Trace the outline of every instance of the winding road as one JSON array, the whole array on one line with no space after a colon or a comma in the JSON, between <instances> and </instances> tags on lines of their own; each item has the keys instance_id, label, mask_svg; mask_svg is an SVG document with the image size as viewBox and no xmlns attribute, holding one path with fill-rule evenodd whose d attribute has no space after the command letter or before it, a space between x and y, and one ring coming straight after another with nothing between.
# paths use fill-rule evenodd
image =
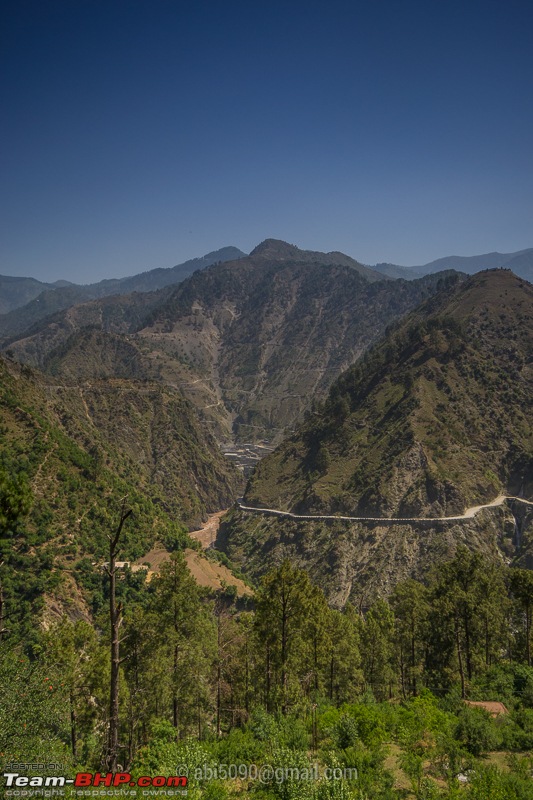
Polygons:
<instances>
[{"instance_id":1,"label":"winding road","mask_svg":"<svg viewBox=\"0 0 533 800\"><path fill-rule=\"evenodd\" d=\"M502 505L507 500L514 500L533 507L533 502L525 499L513 496L500 495L489 503L472 507L465 510L464 514L455 516L439 517L406 518L368 517L361 517L334 515L303 515L281 510L246 506L238 499L237 506L243 511L255 513L261 513L298 520L317 520L363 522L390 522L403 523L457 521L470 519L476 516L481 510Z\"/></svg>"}]
</instances>

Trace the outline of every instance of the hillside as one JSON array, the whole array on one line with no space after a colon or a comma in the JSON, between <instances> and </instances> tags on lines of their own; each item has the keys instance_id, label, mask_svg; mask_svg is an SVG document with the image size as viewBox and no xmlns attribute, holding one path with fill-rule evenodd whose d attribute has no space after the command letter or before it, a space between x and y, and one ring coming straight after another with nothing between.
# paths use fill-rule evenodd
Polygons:
<instances>
[{"instance_id":1,"label":"hillside","mask_svg":"<svg viewBox=\"0 0 533 800\"><path fill-rule=\"evenodd\" d=\"M102 577L95 565L106 560L109 545L108 536L115 530L123 497L133 513L119 556L128 561L141 558L157 544L171 551L192 545L186 528L197 525L209 513L227 507L239 490L241 476L226 460L189 403L177 391L154 384L120 380L96 381L82 387L51 382L35 370L0 359L0 489L2 504L10 496L9 481L23 488L23 496L28 498L28 515L8 539L2 528L1 549L3 570L0 593L10 611L9 625L22 632L25 625L46 625L65 615L72 619L89 619L103 607Z\"/></svg>"},{"instance_id":2,"label":"hillside","mask_svg":"<svg viewBox=\"0 0 533 800\"><path fill-rule=\"evenodd\" d=\"M25 468L32 487L35 513L43 514L50 523L46 535L53 538L66 530L77 548L79 535L84 548L90 550L91 544L82 522L93 508L105 508L107 498L130 493L151 505L155 516L149 526L154 532L161 523L155 521L158 516L184 524L193 524L210 512L216 511L232 500L239 485L239 476L225 459L190 405L177 390L155 384L117 379L97 380L82 386L53 382L34 370L0 359L0 405L2 412L2 457ZM154 535L145 529L143 536L149 539Z\"/></svg>"},{"instance_id":3,"label":"hillside","mask_svg":"<svg viewBox=\"0 0 533 800\"><path fill-rule=\"evenodd\" d=\"M333 381L381 335L387 325L433 294L442 280L457 280L453 275L432 276L413 282L369 279L364 269L347 256L303 251L282 242L267 240L248 257L216 265L196 273L173 290L136 294L94 301L51 317L5 348L16 358L71 382L115 375L156 380L166 385L179 386L189 400L206 414L220 441L258 442L262 439L280 440L287 429L291 429L314 400L324 397Z\"/></svg>"},{"instance_id":4,"label":"hillside","mask_svg":"<svg viewBox=\"0 0 533 800\"><path fill-rule=\"evenodd\" d=\"M372 350L333 385L327 401L315 409L298 431L259 464L248 484L244 499L246 505L289 510L299 513L402 518L452 516L503 493L533 498L533 429L531 418L533 391L533 287L506 270L483 272L435 296L401 322ZM337 598L343 594L341 576L347 571L363 585L379 575L378 584L391 586L395 579L418 573L440 555L452 552L460 540L495 557L499 548L507 558L518 556L515 525L504 527L511 540L502 541L502 521L510 519L508 509L487 510L471 521L444 524L446 535L439 524L372 523L368 524L307 523L236 512L222 530L220 543L234 559L256 570L284 547L295 548L295 557L326 581L325 574L335 575ZM520 521L523 548L529 547L530 514L513 509Z\"/></svg>"},{"instance_id":5,"label":"hillside","mask_svg":"<svg viewBox=\"0 0 533 800\"><path fill-rule=\"evenodd\" d=\"M363 516L436 516L461 512L463 508L493 497L501 487L533 494L533 475L526 477L533 452L533 432L528 410L533 393L533 375L529 361L533 347L533 287L509 272L500 270L478 274L453 290L431 299L405 320L333 386L327 402L313 414L306 424L260 465L247 490L246 499L250 503L308 512L335 511Z\"/></svg>"}]
</instances>

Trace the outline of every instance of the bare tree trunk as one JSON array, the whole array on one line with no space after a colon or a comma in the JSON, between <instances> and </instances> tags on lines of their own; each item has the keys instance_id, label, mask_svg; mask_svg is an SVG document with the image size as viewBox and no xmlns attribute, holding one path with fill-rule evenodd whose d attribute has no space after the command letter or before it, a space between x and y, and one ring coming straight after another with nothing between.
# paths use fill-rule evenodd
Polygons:
<instances>
[{"instance_id":1,"label":"bare tree trunk","mask_svg":"<svg viewBox=\"0 0 533 800\"><path fill-rule=\"evenodd\" d=\"M416 663L415 631L414 621L411 626L411 649L412 685L412 691L413 697L417 695Z\"/></svg>"},{"instance_id":2,"label":"bare tree trunk","mask_svg":"<svg viewBox=\"0 0 533 800\"><path fill-rule=\"evenodd\" d=\"M222 656L221 651L221 610L219 609L217 619L217 695L216 718L216 726L217 738L220 738L221 734L221 660Z\"/></svg>"},{"instance_id":3,"label":"bare tree trunk","mask_svg":"<svg viewBox=\"0 0 533 800\"><path fill-rule=\"evenodd\" d=\"M461 683L461 695L463 700L466 699L465 680L464 670L463 663L462 654L460 645L459 628L459 624L457 618L455 621L455 633L457 652L459 669L460 673Z\"/></svg>"},{"instance_id":4,"label":"bare tree trunk","mask_svg":"<svg viewBox=\"0 0 533 800\"><path fill-rule=\"evenodd\" d=\"M71 747L74 761L78 760L77 759L77 741L76 720L76 716L74 708L74 699L73 694L71 689L69 698L70 700L70 709L71 731Z\"/></svg>"},{"instance_id":5,"label":"bare tree trunk","mask_svg":"<svg viewBox=\"0 0 533 800\"><path fill-rule=\"evenodd\" d=\"M245 709L248 716L249 708L249 671L248 648L248 640L246 637L245 644Z\"/></svg>"},{"instance_id":6,"label":"bare tree trunk","mask_svg":"<svg viewBox=\"0 0 533 800\"><path fill-rule=\"evenodd\" d=\"M283 595L282 605L283 609L282 614L281 645L281 676L282 698L282 712L285 716L287 713L287 646L288 642L287 635L287 628L288 622L286 609L287 605L284 594Z\"/></svg>"},{"instance_id":7,"label":"bare tree trunk","mask_svg":"<svg viewBox=\"0 0 533 800\"><path fill-rule=\"evenodd\" d=\"M267 643L266 650L266 681L265 704L267 712L270 713L270 700L271 678L270 651L269 645Z\"/></svg>"},{"instance_id":8,"label":"bare tree trunk","mask_svg":"<svg viewBox=\"0 0 533 800\"><path fill-rule=\"evenodd\" d=\"M172 687L173 696L172 700L173 706L173 725L176 731L176 741L179 741L179 703L177 693L177 679L179 660L179 647L176 643L174 646L173 661L173 689Z\"/></svg>"},{"instance_id":9,"label":"bare tree trunk","mask_svg":"<svg viewBox=\"0 0 533 800\"><path fill-rule=\"evenodd\" d=\"M403 645L400 640L400 669L401 689L403 698L406 699L407 695L405 685L405 668L403 652Z\"/></svg>"},{"instance_id":10,"label":"bare tree trunk","mask_svg":"<svg viewBox=\"0 0 533 800\"><path fill-rule=\"evenodd\" d=\"M0 642L2 641L3 635L5 631L4 625L5 615L5 607L4 600L3 587L0 582ZM0 563L0 568L2 565Z\"/></svg>"},{"instance_id":11,"label":"bare tree trunk","mask_svg":"<svg viewBox=\"0 0 533 800\"><path fill-rule=\"evenodd\" d=\"M126 511L125 498L123 499L119 523L114 535L109 537L109 566L107 570L110 581L110 591L109 606L111 633L111 663L110 686L108 743L106 762L107 767L110 772L117 772L119 711L119 682L120 658L120 647L119 632L123 620L122 613L122 604L116 604L116 558L119 546L119 542L123 527L125 522L132 513L131 509Z\"/></svg>"},{"instance_id":12,"label":"bare tree trunk","mask_svg":"<svg viewBox=\"0 0 533 800\"><path fill-rule=\"evenodd\" d=\"M531 607L529 602L526 607L526 649L527 663L530 668L531 665Z\"/></svg>"},{"instance_id":13,"label":"bare tree trunk","mask_svg":"<svg viewBox=\"0 0 533 800\"><path fill-rule=\"evenodd\" d=\"M467 672L468 680L471 681L473 672L472 669L471 643L470 640L470 630L469 619L465 614L464 620L465 642L466 660Z\"/></svg>"}]
</instances>

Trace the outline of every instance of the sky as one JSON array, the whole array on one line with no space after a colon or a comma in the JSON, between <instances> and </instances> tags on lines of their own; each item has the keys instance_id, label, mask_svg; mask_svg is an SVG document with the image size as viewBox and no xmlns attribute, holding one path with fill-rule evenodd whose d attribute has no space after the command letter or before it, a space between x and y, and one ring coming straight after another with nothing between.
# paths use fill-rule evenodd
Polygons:
<instances>
[{"instance_id":1,"label":"sky","mask_svg":"<svg viewBox=\"0 0 533 800\"><path fill-rule=\"evenodd\" d=\"M443 256L515 251L533 246L533 4L528 0L356 0L244 2L229 0L3 0L0 17L0 274L84 283L174 265L230 244L248 252L265 238L279 238L306 249L344 252L364 263L422 264Z\"/></svg>"}]
</instances>

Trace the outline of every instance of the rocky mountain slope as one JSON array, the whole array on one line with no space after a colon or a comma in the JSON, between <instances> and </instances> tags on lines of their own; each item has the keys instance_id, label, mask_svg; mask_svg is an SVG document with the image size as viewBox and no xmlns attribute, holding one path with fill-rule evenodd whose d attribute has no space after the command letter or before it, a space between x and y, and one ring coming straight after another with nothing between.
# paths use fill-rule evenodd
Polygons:
<instances>
[{"instance_id":1,"label":"rocky mountain slope","mask_svg":"<svg viewBox=\"0 0 533 800\"><path fill-rule=\"evenodd\" d=\"M258 466L247 487L244 502L252 506L283 509L301 513L400 518L449 517L502 493L533 498L533 367L533 287L510 272L501 270L480 273L436 295L397 325L385 338L334 384L328 398L296 432ZM493 555L503 553L506 558L527 556L533 514L516 503L511 509L519 520L520 543L510 507L487 509L473 519L461 522L405 524L400 521L367 523L301 522L235 511L222 530L220 540L230 556L257 572L284 550L309 567L322 582L330 580L337 602L372 587L381 590L408 573L420 576L430 563L452 551L460 540Z\"/></svg>"},{"instance_id":2,"label":"rocky mountain slope","mask_svg":"<svg viewBox=\"0 0 533 800\"><path fill-rule=\"evenodd\" d=\"M368 607L379 597L388 596L397 584L409 578L423 581L440 563L453 557L460 545L484 555L489 561L533 568L533 510L517 502L508 502L500 507L485 510L474 518L459 522L422 522L418 523L388 522L299 521L233 509L224 519L215 544L248 576L257 581L271 568L288 559L293 565L306 570L314 582L322 588L332 605L340 609L349 602L358 607Z\"/></svg>"},{"instance_id":3,"label":"rocky mountain slope","mask_svg":"<svg viewBox=\"0 0 533 800\"><path fill-rule=\"evenodd\" d=\"M331 384L384 330L386 326L435 292L439 282L458 279L451 276L431 276L415 282L383 280L343 254L302 251L281 241L267 240L244 259L218 264L196 273L174 289L94 301L51 317L19 339L5 344L7 351L20 360L48 371L65 381L77 382L116 375L154 380L179 388L207 417L220 441L278 440L310 407L313 399L323 397Z\"/></svg>"}]
</instances>

